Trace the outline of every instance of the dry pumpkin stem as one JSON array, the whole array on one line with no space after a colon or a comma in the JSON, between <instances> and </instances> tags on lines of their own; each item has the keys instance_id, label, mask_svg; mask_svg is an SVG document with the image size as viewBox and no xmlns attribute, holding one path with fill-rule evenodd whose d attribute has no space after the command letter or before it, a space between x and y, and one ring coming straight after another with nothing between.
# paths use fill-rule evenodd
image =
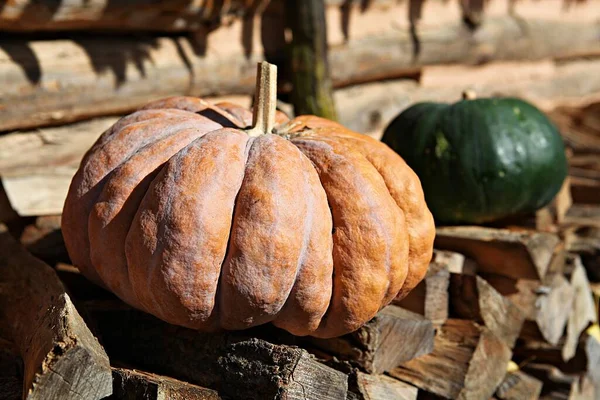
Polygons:
<instances>
[{"instance_id":1,"label":"dry pumpkin stem","mask_svg":"<svg viewBox=\"0 0 600 400\"><path fill-rule=\"evenodd\" d=\"M264 134L272 133L275 125L276 108L277 100L277 67L265 61L258 64L257 71L255 101L252 128L246 132L250 137L257 137Z\"/></svg>"}]
</instances>

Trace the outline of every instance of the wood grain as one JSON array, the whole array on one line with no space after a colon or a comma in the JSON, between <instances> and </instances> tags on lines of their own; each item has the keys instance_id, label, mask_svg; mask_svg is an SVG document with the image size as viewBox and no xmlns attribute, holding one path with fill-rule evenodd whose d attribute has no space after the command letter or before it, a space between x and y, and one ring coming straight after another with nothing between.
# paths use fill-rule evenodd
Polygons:
<instances>
[{"instance_id":1,"label":"wood grain","mask_svg":"<svg viewBox=\"0 0 600 400\"><path fill-rule=\"evenodd\" d=\"M200 31L191 38L180 36L116 36L97 37L83 36L58 40L27 40L15 37L3 39L0 49L0 82L4 92L0 99L0 131L59 124L96 116L127 112L157 98L183 94L200 96L230 94L250 94L253 89L255 63L266 54L281 57L285 44L283 32L271 30L282 15L265 14L264 20L236 20L209 33ZM423 66L454 64L478 65L492 61L535 60L585 53L600 53L600 45L597 40L600 30L598 24L582 12L578 21L570 13L545 15L541 18L532 10L518 19L500 13L492 13L474 32L463 25L458 14L452 20L452 5L432 2L425 9L417 31L418 47L404 17L408 11L408 1L395 6L388 3L364 13L353 12L347 37L341 34L339 10L333 9L327 14L332 86L337 87L414 75ZM597 91L596 79L590 74L588 88L570 84L561 88L565 96L574 91ZM283 73L282 88L289 88L290 76Z\"/></svg>"},{"instance_id":2,"label":"wood grain","mask_svg":"<svg viewBox=\"0 0 600 400\"><path fill-rule=\"evenodd\" d=\"M112 393L112 380L108 357L96 339L89 330L77 311L59 279L51 268L25 251L10 235L4 226L0 226L0 265L2 272L0 276L0 334L14 341L24 361L24 399L101 399Z\"/></svg>"},{"instance_id":3,"label":"wood grain","mask_svg":"<svg viewBox=\"0 0 600 400\"><path fill-rule=\"evenodd\" d=\"M221 398L216 391L187 383L165 376L124 368L113 368L113 394L109 399L120 400L168 400L175 399L198 400L220 400Z\"/></svg>"},{"instance_id":4,"label":"wood grain","mask_svg":"<svg viewBox=\"0 0 600 400\"><path fill-rule=\"evenodd\" d=\"M350 363L368 373L375 374L380 374L389 370L404 362L432 351L433 347L435 331L431 322L420 315L393 305L390 305L382 310L376 317L354 333L337 338L329 339L309 339L309 343L319 349Z\"/></svg>"},{"instance_id":5,"label":"wood grain","mask_svg":"<svg viewBox=\"0 0 600 400\"><path fill-rule=\"evenodd\" d=\"M449 319L442 327L436 337L433 352L410 361L390 371L390 375L426 391L448 399L488 399L494 392L505 376L506 368L511 356L511 352L505 344L486 328L466 320Z\"/></svg>"}]
</instances>

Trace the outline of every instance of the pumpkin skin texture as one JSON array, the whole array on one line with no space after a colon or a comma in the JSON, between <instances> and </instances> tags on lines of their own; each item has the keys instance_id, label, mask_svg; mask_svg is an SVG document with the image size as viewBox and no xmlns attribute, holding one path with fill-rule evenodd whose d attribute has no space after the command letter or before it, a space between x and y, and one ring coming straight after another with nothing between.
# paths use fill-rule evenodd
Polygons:
<instances>
[{"instance_id":1,"label":"pumpkin skin texture","mask_svg":"<svg viewBox=\"0 0 600 400\"><path fill-rule=\"evenodd\" d=\"M290 120L278 112L276 132L253 137L244 131L252 122L252 112L230 103L213 105L194 97L175 97L155 102L124 118L104 133L86 154L72 182L65 204L62 222L64 239L73 262L88 278L111 290L127 303L173 324L206 331L235 330L271 323L294 334L333 338L356 330L398 296L403 297L423 278L431 257L435 229L418 178L397 154L380 142L348 130L336 123L311 116Z\"/></svg>"},{"instance_id":2,"label":"pumpkin skin texture","mask_svg":"<svg viewBox=\"0 0 600 400\"><path fill-rule=\"evenodd\" d=\"M463 100L452 105L437 103L419 103L408 108L392 121L386 129L382 140L403 157L420 178L428 205L437 222L449 224L462 223L484 223L523 213L532 212L548 204L560 189L566 176L568 167L562 138L556 128L543 113L529 103L513 98Z\"/></svg>"}]
</instances>

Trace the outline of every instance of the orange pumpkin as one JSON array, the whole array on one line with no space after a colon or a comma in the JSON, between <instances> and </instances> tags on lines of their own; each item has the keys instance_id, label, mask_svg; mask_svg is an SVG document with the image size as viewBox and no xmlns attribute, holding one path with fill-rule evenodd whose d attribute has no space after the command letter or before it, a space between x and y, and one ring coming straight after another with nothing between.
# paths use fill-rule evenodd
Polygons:
<instances>
[{"instance_id":1,"label":"orange pumpkin","mask_svg":"<svg viewBox=\"0 0 600 400\"><path fill-rule=\"evenodd\" d=\"M270 322L299 336L334 337L356 330L396 297L403 297L424 277L432 252L434 225L419 180L399 156L381 142L353 132L336 123L313 116L302 116L290 121L275 109L275 67L265 63L259 65L256 113L228 103L212 105L195 97L175 97L155 102L122 119L101 136L85 156L71 184L63 214L63 234L72 261L90 279L110 289L123 300L170 323L201 330L242 329Z\"/></svg>"}]
</instances>

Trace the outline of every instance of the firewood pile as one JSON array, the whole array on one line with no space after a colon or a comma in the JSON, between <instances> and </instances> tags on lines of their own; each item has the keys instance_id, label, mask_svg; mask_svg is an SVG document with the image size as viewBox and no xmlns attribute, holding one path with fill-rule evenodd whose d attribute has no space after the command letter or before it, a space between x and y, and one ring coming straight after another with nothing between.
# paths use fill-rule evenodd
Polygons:
<instances>
[{"instance_id":1,"label":"firewood pile","mask_svg":"<svg viewBox=\"0 0 600 400\"><path fill-rule=\"evenodd\" d=\"M421 399L600 399L600 117L599 30L593 1L578 9L571 0L539 11L539 1L510 1L510 14L493 2L462 2L466 27L448 2L343 1L326 0L331 74L338 117L345 126L377 138L390 118L413 102L429 100L454 101L464 88L474 88L483 95L508 95L526 98L548 113L563 134L569 153L569 177L552 203L536 213L483 226L439 226L427 276L407 297L382 309L377 316L354 333L331 339L298 337L269 325L228 333L204 333L171 325L131 307L83 277L68 257L61 232L61 212L68 186L86 150L118 117L155 99L171 95L228 96L248 106L253 88L255 62L264 58L277 61L285 46L281 1L139 2L143 7L93 0L87 3L65 0L57 10L34 1L0 2L0 66L0 302L0 399L350 399L354 400ZM285 100L291 85L283 70L280 94ZM31 35L45 31L70 33L46 37ZM81 29L103 32L100 38ZM393 15L403 15L400 25Z\"/></svg>"},{"instance_id":2,"label":"firewood pile","mask_svg":"<svg viewBox=\"0 0 600 400\"><path fill-rule=\"evenodd\" d=\"M587 146L584 154L571 145L571 177L551 205L530 216L489 226L438 227L434 255L425 280L404 299L385 308L373 320L354 333L334 339L296 337L273 327L259 327L246 331L210 335L171 325L129 307L110 293L87 281L70 263L60 232L60 215L12 219L0 232L0 303L1 317L0 388L3 398L18 399L24 389L30 398L125 398L161 399L276 398L309 399L415 399L419 398L506 399L594 399L599 389L600 336L597 302L600 292L600 202L577 196L575 181L582 168L578 160L600 148ZM600 137L600 129L591 106L583 110L559 110L553 116L566 134L567 142Z\"/></svg>"}]
</instances>

